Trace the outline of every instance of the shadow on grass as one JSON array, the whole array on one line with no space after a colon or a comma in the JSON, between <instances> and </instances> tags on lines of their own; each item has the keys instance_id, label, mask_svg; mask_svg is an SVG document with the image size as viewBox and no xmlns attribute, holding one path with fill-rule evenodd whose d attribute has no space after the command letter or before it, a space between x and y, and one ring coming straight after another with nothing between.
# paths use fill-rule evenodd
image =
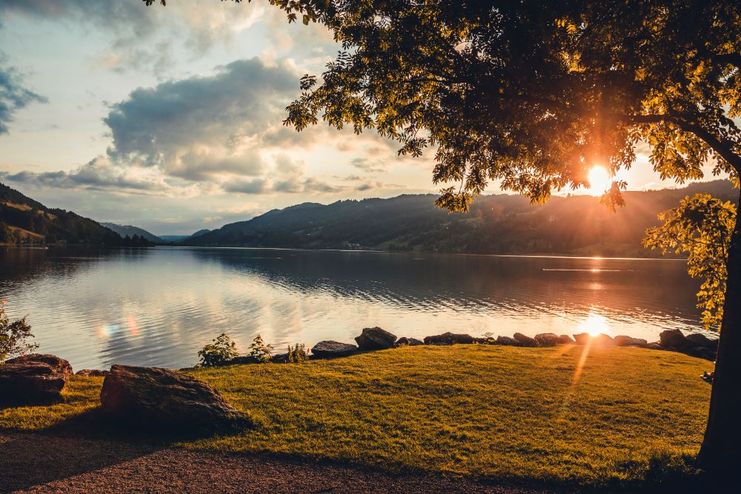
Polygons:
<instances>
[{"instance_id":1,"label":"shadow on grass","mask_svg":"<svg viewBox=\"0 0 741 494\"><path fill-rule=\"evenodd\" d=\"M206 437L217 434L224 435L235 431L220 431L200 432L147 428L119 421L104 413L99 407L65 420L49 428L33 432L0 428L0 492L12 492L90 472L116 465L149 455L172 446L176 443Z\"/></svg>"}]
</instances>

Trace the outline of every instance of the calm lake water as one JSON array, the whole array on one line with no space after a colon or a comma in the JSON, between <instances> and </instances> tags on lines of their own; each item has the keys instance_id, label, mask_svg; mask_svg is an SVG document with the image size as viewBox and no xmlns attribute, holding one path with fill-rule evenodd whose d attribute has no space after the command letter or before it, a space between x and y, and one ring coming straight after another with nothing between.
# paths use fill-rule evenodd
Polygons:
<instances>
[{"instance_id":1,"label":"calm lake water","mask_svg":"<svg viewBox=\"0 0 741 494\"><path fill-rule=\"evenodd\" d=\"M224 331L245 351L254 335L260 334L282 352L287 344L301 342L310 346L323 338L351 342L363 327L379 325L399 336L421 337L446 331L499 335L550 332L571 334L594 328L613 335L624 334L653 339L665 328L698 329L699 317L695 304L696 283L685 274L685 262L673 260L518 257L247 249L157 248L100 252L62 250L0 249L0 295L12 317L27 315L42 351L63 356L76 368L106 368L114 363L179 367L195 365L199 348Z\"/></svg>"}]
</instances>

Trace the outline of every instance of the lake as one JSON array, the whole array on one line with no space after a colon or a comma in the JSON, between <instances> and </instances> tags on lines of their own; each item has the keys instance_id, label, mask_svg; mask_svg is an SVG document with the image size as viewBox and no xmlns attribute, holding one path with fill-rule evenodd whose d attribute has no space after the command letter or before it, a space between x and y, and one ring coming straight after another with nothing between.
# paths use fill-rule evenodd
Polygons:
<instances>
[{"instance_id":1,"label":"lake","mask_svg":"<svg viewBox=\"0 0 741 494\"><path fill-rule=\"evenodd\" d=\"M7 300L6 311L13 317L28 316L41 351L56 354L70 360L74 368L108 368L112 363L174 367L194 366L198 350L218 334L227 332L244 352L257 333L283 353L287 344L304 343L308 346L326 338L350 343L363 327L380 326L399 336L421 337L447 331L508 336L518 331L531 335L543 332L571 334L595 329L612 335L625 334L653 340L666 328L699 329L699 311L694 307L698 283L686 276L684 260L495 256L222 248L157 248L135 250L93 251L53 249L0 249L0 298Z\"/></svg>"}]
</instances>

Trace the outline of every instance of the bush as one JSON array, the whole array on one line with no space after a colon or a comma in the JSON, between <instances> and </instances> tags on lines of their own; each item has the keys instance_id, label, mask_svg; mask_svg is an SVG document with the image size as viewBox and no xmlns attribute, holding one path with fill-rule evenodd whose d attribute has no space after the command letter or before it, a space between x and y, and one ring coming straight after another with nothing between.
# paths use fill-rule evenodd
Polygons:
<instances>
[{"instance_id":1,"label":"bush","mask_svg":"<svg viewBox=\"0 0 741 494\"><path fill-rule=\"evenodd\" d=\"M288 344L287 361L289 363L300 363L308 360L308 354L304 344L296 344L293 348Z\"/></svg>"},{"instance_id":2,"label":"bush","mask_svg":"<svg viewBox=\"0 0 741 494\"><path fill-rule=\"evenodd\" d=\"M223 365L235 358L239 355L234 341L227 335L222 333L209 344L205 345L198 353L201 365L206 367Z\"/></svg>"},{"instance_id":3,"label":"bush","mask_svg":"<svg viewBox=\"0 0 741 494\"><path fill-rule=\"evenodd\" d=\"M13 357L25 354L38 348L39 345L26 341L34 337L31 331L31 327L24 318L11 322L5 312L4 306L4 302L0 302L0 362Z\"/></svg>"},{"instance_id":4,"label":"bush","mask_svg":"<svg viewBox=\"0 0 741 494\"><path fill-rule=\"evenodd\" d=\"M269 344L265 344L261 336L257 335L254 339L249 348L248 356L255 360L256 362L263 363L270 362L272 358L272 353L273 347Z\"/></svg>"}]
</instances>

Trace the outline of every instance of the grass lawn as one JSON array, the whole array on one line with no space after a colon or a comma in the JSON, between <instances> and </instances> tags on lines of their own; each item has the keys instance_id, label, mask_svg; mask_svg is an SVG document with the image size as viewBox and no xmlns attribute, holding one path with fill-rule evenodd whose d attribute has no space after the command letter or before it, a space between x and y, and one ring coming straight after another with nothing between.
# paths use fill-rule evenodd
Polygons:
<instances>
[{"instance_id":1,"label":"grass lawn","mask_svg":"<svg viewBox=\"0 0 741 494\"><path fill-rule=\"evenodd\" d=\"M697 453L705 424L710 387L698 378L702 371L711 369L711 363L676 353L632 348L591 348L579 373L577 369L585 347L568 345L552 348L526 348L474 345L458 345L446 347L407 347L328 361L314 361L298 365L252 365L193 370L192 374L216 387L236 407L250 413L260 426L236 435L215 437L182 443L185 447L236 452L266 452L339 460L391 470L424 470L520 481L592 486L644 479L652 459L679 460ZM66 393L66 403L45 407L28 407L0 410L0 430L37 430L52 427L97 406L101 378L74 377Z\"/></svg>"}]
</instances>

